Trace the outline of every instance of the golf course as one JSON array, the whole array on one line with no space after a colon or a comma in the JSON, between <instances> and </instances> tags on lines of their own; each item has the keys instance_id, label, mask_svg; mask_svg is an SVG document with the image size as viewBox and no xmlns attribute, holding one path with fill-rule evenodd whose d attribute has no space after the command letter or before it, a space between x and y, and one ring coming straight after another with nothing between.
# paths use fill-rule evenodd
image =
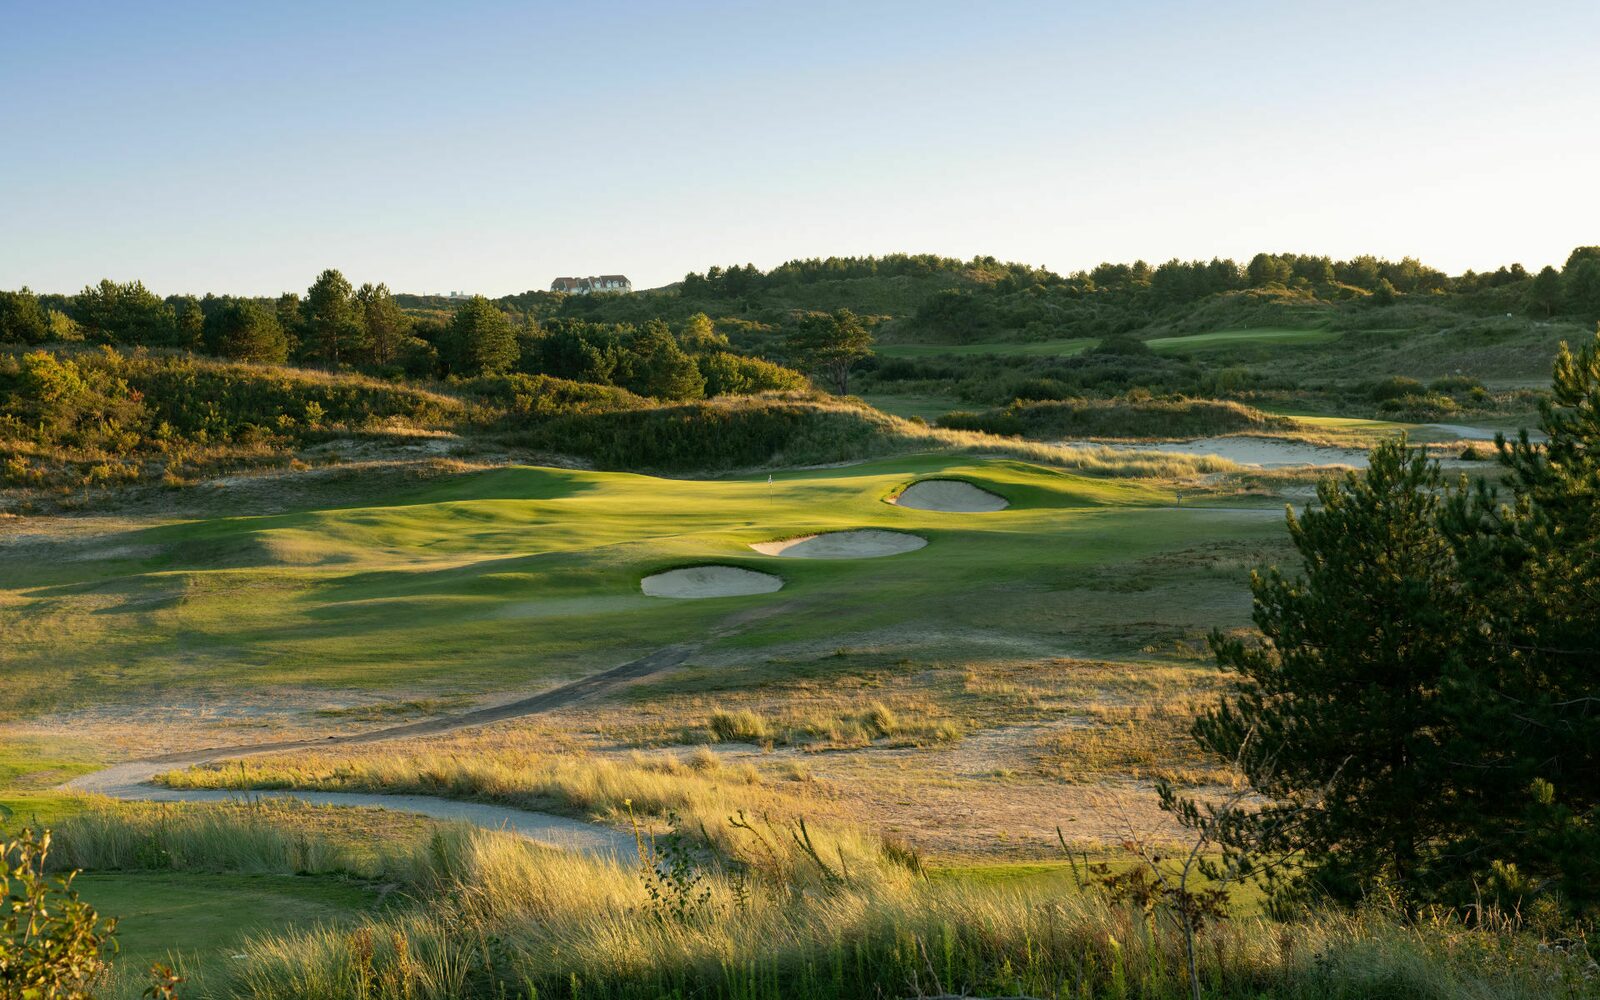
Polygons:
<instances>
[{"instance_id":1,"label":"golf course","mask_svg":"<svg viewBox=\"0 0 1600 1000\"><path fill-rule=\"evenodd\" d=\"M1227 825L1279 806L1242 745L1220 754L1206 728L1249 689L1229 662L1257 663L1271 588L1303 571L1314 538L1340 551L1386 535L1305 527L1463 488L1522 489L1496 439L1529 427L1528 457L1569 434L1521 373L1550 365L1577 325L1472 318L1443 354L1435 311L1409 328L1379 329L1331 290L1316 324L1244 326L1177 312L1130 334L950 342L912 311L866 326L849 311L685 316L680 289L638 297L670 318L648 328L563 317L569 298L544 298L519 371L472 371L457 357L426 378L76 342L0 350L0 431L7 433L0 539L0 831L14 879L79 874L61 904L120 942L93 964L93 996L254 998L839 997L982 995L1183 997L1209 976L1215 997L1365 996L1373 971L1397 982L1518 990L1576 972L1519 923L1492 932L1455 916L1419 926L1401 904L1362 908L1293 896L1315 876L1247 873ZM437 303L414 296L403 315L448 353L470 323L507 324L514 305L472 300L436 329ZM805 353L809 337L856 345L844 370ZM568 378L567 351L616 363L614 374ZM1458 958L1488 941L1513 961L1490 969ZM1311 555L1353 574L1390 561ZM1422 487L1378 487L1404 467ZM1365 583L1343 618L1367 614Z\"/></svg>"}]
</instances>

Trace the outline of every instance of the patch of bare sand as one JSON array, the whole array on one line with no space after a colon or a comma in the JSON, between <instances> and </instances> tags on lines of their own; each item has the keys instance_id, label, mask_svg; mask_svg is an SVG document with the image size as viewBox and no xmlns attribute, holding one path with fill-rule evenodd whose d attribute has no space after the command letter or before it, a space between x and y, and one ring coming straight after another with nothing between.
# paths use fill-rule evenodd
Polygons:
<instances>
[{"instance_id":1,"label":"patch of bare sand","mask_svg":"<svg viewBox=\"0 0 1600 1000\"><path fill-rule=\"evenodd\" d=\"M1002 497L964 481L956 480L930 479L913 483L890 501L900 506L921 510L955 513L983 513L1000 511L1008 507L1010 503Z\"/></svg>"},{"instance_id":2,"label":"patch of bare sand","mask_svg":"<svg viewBox=\"0 0 1600 1000\"><path fill-rule=\"evenodd\" d=\"M886 557L916 550L927 546L927 540L918 535L895 531L866 529L823 533L781 540L753 543L750 548L765 555L793 558L820 559L846 559Z\"/></svg>"}]
</instances>

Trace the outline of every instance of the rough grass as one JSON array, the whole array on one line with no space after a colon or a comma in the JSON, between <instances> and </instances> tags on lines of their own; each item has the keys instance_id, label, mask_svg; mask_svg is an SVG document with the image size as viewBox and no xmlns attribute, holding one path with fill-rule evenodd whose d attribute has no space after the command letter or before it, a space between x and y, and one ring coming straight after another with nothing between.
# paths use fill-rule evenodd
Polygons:
<instances>
[{"instance_id":1,"label":"rough grass","mask_svg":"<svg viewBox=\"0 0 1600 1000\"><path fill-rule=\"evenodd\" d=\"M386 749L346 753L307 752L210 764L164 774L156 780L168 787L183 789L292 789L429 795L494 803L628 825L634 817L661 818L675 814L714 824L724 823L727 814L742 809L782 807L792 814L801 808L797 802L779 802L773 794L755 789L763 781L759 772L747 765L725 765L717 754L706 751L686 759L669 754L633 754L622 760L570 754L540 754L514 748L495 750L486 742L476 745L470 754Z\"/></svg>"},{"instance_id":2,"label":"rough grass","mask_svg":"<svg viewBox=\"0 0 1600 1000\"><path fill-rule=\"evenodd\" d=\"M1163 916L1149 919L1090 894L1067 895L946 880L926 882L882 852L874 859L856 859L847 874L824 853L808 874L776 875L720 853L702 854L678 868L687 891L670 888L643 868L531 850L503 835L475 832L437 838L402 875L426 904L352 931L338 929L264 936L248 946L227 988L235 995L259 1000L301 998L513 996L869 998L940 994L1177 998L1187 996L1181 939ZM1206 996L1214 998L1535 997L1591 995L1584 956L1567 956L1503 921L1490 930L1470 930L1446 918L1404 926L1376 909L1360 914L1311 916L1282 926L1248 918L1216 925L1202 935L1199 959Z\"/></svg>"},{"instance_id":3,"label":"rough grass","mask_svg":"<svg viewBox=\"0 0 1600 1000\"><path fill-rule=\"evenodd\" d=\"M800 705L769 716L749 708L711 710L704 726L687 729L678 739L687 743L703 736L717 742L794 746L816 749L866 746L882 740L888 746L914 746L960 739L963 725L922 698L909 703L903 702L897 710L876 699L863 708L827 710Z\"/></svg>"},{"instance_id":4,"label":"rough grass","mask_svg":"<svg viewBox=\"0 0 1600 1000\"><path fill-rule=\"evenodd\" d=\"M1129 401L1113 400L1017 401L1004 408L977 413L950 413L939 419L940 427L993 434L1045 438L1087 437L1157 439L1202 437L1237 433L1287 430L1293 423L1237 402L1203 399Z\"/></svg>"},{"instance_id":5,"label":"rough grass","mask_svg":"<svg viewBox=\"0 0 1600 1000\"><path fill-rule=\"evenodd\" d=\"M929 450L974 455L1001 455L1102 476L1183 478L1237 469L1234 464L1217 458L1131 455L1101 448L1069 448L1020 442L982 431L937 427L895 417L854 401L800 395L771 394L753 397L724 397L697 403L560 416L526 430L516 440L526 446L580 455L603 468L678 472L825 465Z\"/></svg>"}]
</instances>

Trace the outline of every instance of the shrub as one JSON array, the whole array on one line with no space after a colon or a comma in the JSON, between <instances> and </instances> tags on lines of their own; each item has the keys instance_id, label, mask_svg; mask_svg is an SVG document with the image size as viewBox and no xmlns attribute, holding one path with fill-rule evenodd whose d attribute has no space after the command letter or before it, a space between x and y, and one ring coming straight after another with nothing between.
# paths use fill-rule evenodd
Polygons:
<instances>
[{"instance_id":1,"label":"shrub","mask_svg":"<svg viewBox=\"0 0 1600 1000\"><path fill-rule=\"evenodd\" d=\"M1417 380L1406 376L1392 376L1374 384L1368 393L1374 402L1382 402L1410 396L1422 396L1425 392L1423 384Z\"/></svg>"},{"instance_id":2,"label":"shrub","mask_svg":"<svg viewBox=\"0 0 1600 1000\"><path fill-rule=\"evenodd\" d=\"M81 900L72 885L76 871L50 881L45 875L51 843L50 831L39 834L27 829L17 840L0 844L0 899L5 905L0 914L0 997L24 1000L92 1000L92 989L105 967L105 952L114 948L115 920L102 921L93 907Z\"/></svg>"},{"instance_id":3,"label":"shrub","mask_svg":"<svg viewBox=\"0 0 1600 1000\"><path fill-rule=\"evenodd\" d=\"M715 738L721 742L737 742L764 743L772 738L772 729L761 715L749 709L732 711L717 709L710 714L708 724Z\"/></svg>"}]
</instances>

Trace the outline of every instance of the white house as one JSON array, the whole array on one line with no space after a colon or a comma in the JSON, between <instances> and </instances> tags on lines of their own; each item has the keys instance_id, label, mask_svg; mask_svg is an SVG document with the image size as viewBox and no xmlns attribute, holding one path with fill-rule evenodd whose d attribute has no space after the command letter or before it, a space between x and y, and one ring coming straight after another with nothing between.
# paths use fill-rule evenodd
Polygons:
<instances>
[{"instance_id":1,"label":"white house","mask_svg":"<svg viewBox=\"0 0 1600 1000\"><path fill-rule=\"evenodd\" d=\"M550 290L575 294L588 294L594 292L631 292L631 282L625 275L602 275L583 278L575 277L558 277L551 283Z\"/></svg>"}]
</instances>

